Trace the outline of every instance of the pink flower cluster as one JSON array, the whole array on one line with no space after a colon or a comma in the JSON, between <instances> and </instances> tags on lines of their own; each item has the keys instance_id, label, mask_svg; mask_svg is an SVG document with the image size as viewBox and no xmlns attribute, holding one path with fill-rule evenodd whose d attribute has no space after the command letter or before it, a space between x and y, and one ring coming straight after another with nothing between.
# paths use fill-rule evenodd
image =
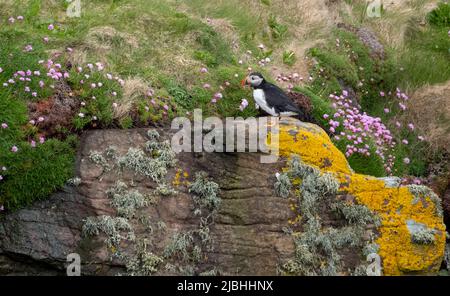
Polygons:
<instances>
[{"instance_id":1,"label":"pink flower cluster","mask_svg":"<svg viewBox=\"0 0 450 296\"><path fill-rule=\"evenodd\" d=\"M348 92L344 90L341 95L332 94L329 98L333 100L332 106L337 111L331 115L325 113L323 117L326 119L330 118L329 123L330 126L329 131L335 135L335 139L338 140L345 137L351 143L347 145L345 155L349 157L354 154L358 153L366 156L370 156L370 146L367 144L373 142L375 145L376 153L385 163L385 168L388 173L391 173L395 157L391 155L385 156L387 151L396 145L391 132L382 122L380 118L370 116L365 112L361 112L358 106L354 106L351 99L348 96ZM335 133L342 122L343 131L338 134Z\"/></svg>"},{"instance_id":2,"label":"pink flower cluster","mask_svg":"<svg viewBox=\"0 0 450 296\"><path fill-rule=\"evenodd\" d=\"M45 67L47 68L47 72L48 71L46 75L51 78L55 80L60 80L64 78L69 78L69 73L64 71L62 71L62 67L61 64L57 63L55 63L51 60L50 59L45 63Z\"/></svg>"}]
</instances>

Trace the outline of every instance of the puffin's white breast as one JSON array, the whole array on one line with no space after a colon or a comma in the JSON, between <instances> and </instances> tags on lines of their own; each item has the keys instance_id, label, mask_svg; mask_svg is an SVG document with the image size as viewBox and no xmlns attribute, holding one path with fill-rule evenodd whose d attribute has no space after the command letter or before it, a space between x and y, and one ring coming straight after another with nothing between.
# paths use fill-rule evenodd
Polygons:
<instances>
[{"instance_id":1,"label":"puffin's white breast","mask_svg":"<svg viewBox=\"0 0 450 296\"><path fill-rule=\"evenodd\" d=\"M273 107L269 107L265 98L265 95L263 90L261 89L254 89L253 92L253 96L256 103L256 104L260 106L264 111L273 116L278 116L278 114Z\"/></svg>"}]
</instances>

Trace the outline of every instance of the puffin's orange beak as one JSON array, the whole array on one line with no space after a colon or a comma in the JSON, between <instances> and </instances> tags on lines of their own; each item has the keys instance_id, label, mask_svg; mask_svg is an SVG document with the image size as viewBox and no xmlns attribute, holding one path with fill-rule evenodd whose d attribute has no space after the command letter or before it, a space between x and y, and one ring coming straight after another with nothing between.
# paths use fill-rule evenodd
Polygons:
<instances>
[{"instance_id":1,"label":"puffin's orange beak","mask_svg":"<svg viewBox=\"0 0 450 296\"><path fill-rule=\"evenodd\" d=\"M244 87L247 85L247 77L245 78L241 81L241 86Z\"/></svg>"}]
</instances>

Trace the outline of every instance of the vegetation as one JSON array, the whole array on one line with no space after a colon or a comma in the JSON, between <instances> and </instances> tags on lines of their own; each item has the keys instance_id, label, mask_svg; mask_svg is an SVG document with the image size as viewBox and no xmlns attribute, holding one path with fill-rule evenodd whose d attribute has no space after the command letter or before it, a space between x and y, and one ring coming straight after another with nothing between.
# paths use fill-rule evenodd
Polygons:
<instances>
[{"instance_id":1,"label":"vegetation","mask_svg":"<svg viewBox=\"0 0 450 296\"><path fill-rule=\"evenodd\" d=\"M424 85L444 82L450 79L449 5L444 1L432 10L426 10L423 1L410 1L425 23L412 16L407 18L384 6L381 19L365 18L366 6L357 1L345 1L351 10L329 10L356 28L405 28L398 47L391 39L395 32L380 32L385 57L376 57L355 31L328 24L329 15L316 20L310 11L317 8L307 1L251 1L218 1L194 0L188 1L154 0L90 1L81 3L81 17L68 17L65 12L69 3L43 0L7 1L0 2L0 82L3 86L0 95L0 209L13 210L47 196L73 176L73 163L78 133L91 128L129 128L169 122L174 116L190 116L193 108L201 108L204 115L255 117L258 112L251 103L251 93L240 86L240 81L250 69L261 71L272 82L277 76L296 77L277 81L282 87L289 87L310 97L316 122L329 131L335 143L348 157L352 168L357 172L378 176L393 175L423 177L427 175L429 164L443 155L431 155L424 131L408 128L411 123L403 116L408 110L403 110L397 95L403 96ZM340 126L329 125L335 111L330 94L339 95L344 91L350 91L348 97L358 105L359 112L380 120L390 132L396 145L380 148L376 136L366 137L359 147L365 151L348 152L354 141L340 135L347 132L342 119L334 119ZM120 159L120 165L137 170L158 180L171 159L145 158L142 151L132 150ZM70 111L56 121L69 123L51 131L50 107L58 97L72 102ZM37 104L41 113L37 116L31 112L30 103ZM151 148L154 154L163 153L163 146ZM144 162L130 163L130 156L141 158ZM173 192L161 183L161 194ZM67 91L59 91L63 86Z\"/></svg>"}]
</instances>

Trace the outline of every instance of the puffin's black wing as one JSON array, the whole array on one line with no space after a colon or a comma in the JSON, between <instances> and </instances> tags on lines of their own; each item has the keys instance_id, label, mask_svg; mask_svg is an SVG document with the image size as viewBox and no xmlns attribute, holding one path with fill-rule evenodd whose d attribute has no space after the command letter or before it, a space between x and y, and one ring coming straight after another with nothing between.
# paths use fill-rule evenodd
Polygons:
<instances>
[{"instance_id":1,"label":"puffin's black wing","mask_svg":"<svg viewBox=\"0 0 450 296\"><path fill-rule=\"evenodd\" d=\"M266 82L265 86L263 89L265 96L266 101L269 106L275 108L276 113L283 112L293 112L302 115L303 113L292 101L285 93L284 91L275 85Z\"/></svg>"}]
</instances>

